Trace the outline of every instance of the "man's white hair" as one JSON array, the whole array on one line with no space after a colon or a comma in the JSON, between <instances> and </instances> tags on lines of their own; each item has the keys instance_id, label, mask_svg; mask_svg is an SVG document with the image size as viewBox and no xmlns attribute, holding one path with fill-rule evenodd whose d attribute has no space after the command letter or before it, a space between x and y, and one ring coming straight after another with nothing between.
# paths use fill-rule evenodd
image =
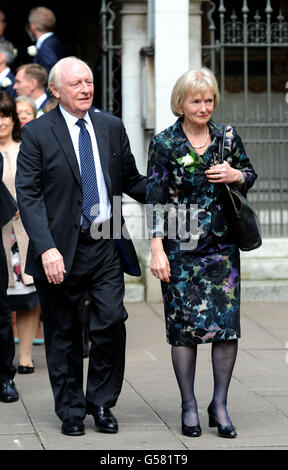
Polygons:
<instances>
[{"instance_id":1,"label":"man's white hair","mask_svg":"<svg viewBox=\"0 0 288 470\"><path fill-rule=\"evenodd\" d=\"M77 62L87 67L91 75L92 80L93 78L93 74L91 69L86 62L85 62L78 58L73 56L69 56L62 59L57 62L53 67L50 72L48 80L49 88L52 83L57 90L61 87L61 82L62 76L61 72L63 65L65 65L71 63L71 64Z\"/></svg>"}]
</instances>

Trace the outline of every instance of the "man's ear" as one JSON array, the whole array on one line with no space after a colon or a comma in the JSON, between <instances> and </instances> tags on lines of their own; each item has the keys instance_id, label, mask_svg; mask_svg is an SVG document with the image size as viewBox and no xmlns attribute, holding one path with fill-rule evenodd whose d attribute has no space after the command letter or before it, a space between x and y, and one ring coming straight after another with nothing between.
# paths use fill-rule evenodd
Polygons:
<instances>
[{"instance_id":1,"label":"man's ear","mask_svg":"<svg viewBox=\"0 0 288 470\"><path fill-rule=\"evenodd\" d=\"M31 78L30 82L31 84L32 90L38 89L39 85L38 82L35 78Z\"/></svg>"},{"instance_id":2,"label":"man's ear","mask_svg":"<svg viewBox=\"0 0 288 470\"><path fill-rule=\"evenodd\" d=\"M54 97L58 99L59 99L60 96L57 90L57 89L53 83L50 83L49 85L49 89Z\"/></svg>"}]
</instances>

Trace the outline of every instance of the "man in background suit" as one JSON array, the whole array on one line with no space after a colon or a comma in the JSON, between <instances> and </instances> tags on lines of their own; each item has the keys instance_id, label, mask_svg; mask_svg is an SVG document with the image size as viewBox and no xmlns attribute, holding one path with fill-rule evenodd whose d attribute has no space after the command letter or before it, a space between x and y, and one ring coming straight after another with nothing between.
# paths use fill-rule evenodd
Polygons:
<instances>
[{"instance_id":1,"label":"man in background suit","mask_svg":"<svg viewBox=\"0 0 288 470\"><path fill-rule=\"evenodd\" d=\"M24 95L32 98L35 102L38 113L43 113L44 106L48 102L49 98L46 92L47 87L48 75L44 67L38 64L24 64L17 69L15 79L14 89L18 96Z\"/></svg>"},{"instance_id":2,"label":"man in background suit","mask_svg":"<svg viewBox=\"0 0 288 470\"><path fill-rule=\"evenodd\" d=\"M17 206L11 195L2 181L3 169L3 158L0 152L0 280L0 366L0 400L7 403L17 401L18 395L13 379L16 372L16 368L13 363L15 352L14 338L11 321L11 314L7 298L8 274L6 258L2 238L2 227L7 224L10 219L14 216L17 210Z\"/></svg>"},{"instance_id":3,"label":"man in background suit","mask_svg":"<svg viewBox=\"0 0 288 470\"><path fill-rule=\"evenodd\" d=\"M28 21L30 30L36 41L37 53L33 60L34 63L38 63L47 70L48 74L55 63L66 55L64 46L60 40L54 35L54 31L56 20L54 13L49 9L45 7L36 7L31 10L29 14Z\"/></svg>"},{"instance_id":4,"label":"man in background suit","mask_svg":"<svg viewBox=\"0 0 288 470\"><path fill-rule=\"evenodd\" d=\"M30 239L27 257L26 272L33 275L40 299L43 317L47 363L55 401L55 410L62 422L62 433L69 435L84 435L84 418L86 413L93 415L96 427L99 431L114 433L118 431L118 422L109 409L115 405L121 390L124 372L127 313L123 303L124 291L123 269L131 275L140 276L140 269L134 247L126 232L120 230L124 222L121 209L121 197L122 191L144 204L146 178L138 173L122 121L111 114L98 112L92 106L94 88L93 75L88 65L78 59L69 57L61 60L52 69L49 78L50 89L61 104L43 116L25 125L23 129L16 179L17 197L22 221ZM87 383L85 398L83 390L83 352L82 327L77 310L87 291L89 295L90 331L91 342Z\"/></svg>"}]
</instances>

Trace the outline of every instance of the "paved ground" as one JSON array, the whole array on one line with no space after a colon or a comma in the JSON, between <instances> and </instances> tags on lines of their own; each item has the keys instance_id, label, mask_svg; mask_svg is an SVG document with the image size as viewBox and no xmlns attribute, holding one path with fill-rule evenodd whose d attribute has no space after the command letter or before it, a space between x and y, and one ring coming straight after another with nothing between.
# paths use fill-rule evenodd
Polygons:
<instances>
[{"instance_id":1,"label":"paved ground","mask_svg":"<svg viewBox=\"0 0 288 470\"><path fill-rule=\"evenodd\" d=\"M288 303L245 303L242 307L242 336L239 347L239 353L230 389L229 404L230 415L238 432L238 438L229 440L218 437L215 429L209 428L206 409L211 397L212 387L212 375L209 344L199 347L196 381L196 389L203 434L199 439L182 436L180 426L180 398L170 359L170 349L166 342L161 304L127 304L129 315L127 323L128 337L126 375L122 393L114 412L119 421L120 431L115 435L108 435L96 432L91 415L86 418L86 435L79 437L67 437L60 433L61 423L54 413L52 396L44 356L44 346L33 346L33 356L36 367L35 373L29 376L16 375L15 381L21 397L18 402L10 404L0 403L0 450L139 450L171 450L181 452L192 450L288 450Z\"/></svg>"}]
</instances>

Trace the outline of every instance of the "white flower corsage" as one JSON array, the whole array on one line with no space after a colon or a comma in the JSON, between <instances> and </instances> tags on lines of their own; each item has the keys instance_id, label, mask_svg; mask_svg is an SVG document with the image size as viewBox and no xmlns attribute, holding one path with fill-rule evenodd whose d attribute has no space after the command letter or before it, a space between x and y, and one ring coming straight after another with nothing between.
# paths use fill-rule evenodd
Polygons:
<instances>
[{"instance_id":1,"label":"white flower corsage","mask_svg":"<svg viewBox=\"0 0 288 470\"><path fill-rule=\"evenodd\" d=\"M198 167L206 168L206 165L202 158L198 155L197 155L195 151L191 151L191 152L186 154L185 156L178 158L177 157L177 162L185 167L191 173L195 171L197 166Z\"/></svg>"},{"instance_id":2,"label":"white flower corsage","mask_svg":"<svg viewBox=\"0 0 288 470\"><path fill-rule=\"evenodd\" d=\"M30 45L32 46L27 47L27 53L31 56L33 57L37 55L37 49L35 45Z\"/></svg>"},{"instance_id":3,"label":"white flower corsage","mask_svg":"<svg viewBox=\"0 0 288 470\"><path fill-rule=\"evenodd\" d=\"M181 163L185 166L183 167L189 166L195 163L195 157L190 155L191 154L186 154L183 158L182 156Z\"/></svg>"},{"instance_id":4,"label":"white flower corsage","mask_svg":"<svg viewBox=\"0 0 288 470\"><path fill-rule=\"evenodd\" d=\"M12 85L12 82L10 78L6 76L6 78L5 76L1 82L1 87L6 88Z\"/></svg>"}]
</instances>

